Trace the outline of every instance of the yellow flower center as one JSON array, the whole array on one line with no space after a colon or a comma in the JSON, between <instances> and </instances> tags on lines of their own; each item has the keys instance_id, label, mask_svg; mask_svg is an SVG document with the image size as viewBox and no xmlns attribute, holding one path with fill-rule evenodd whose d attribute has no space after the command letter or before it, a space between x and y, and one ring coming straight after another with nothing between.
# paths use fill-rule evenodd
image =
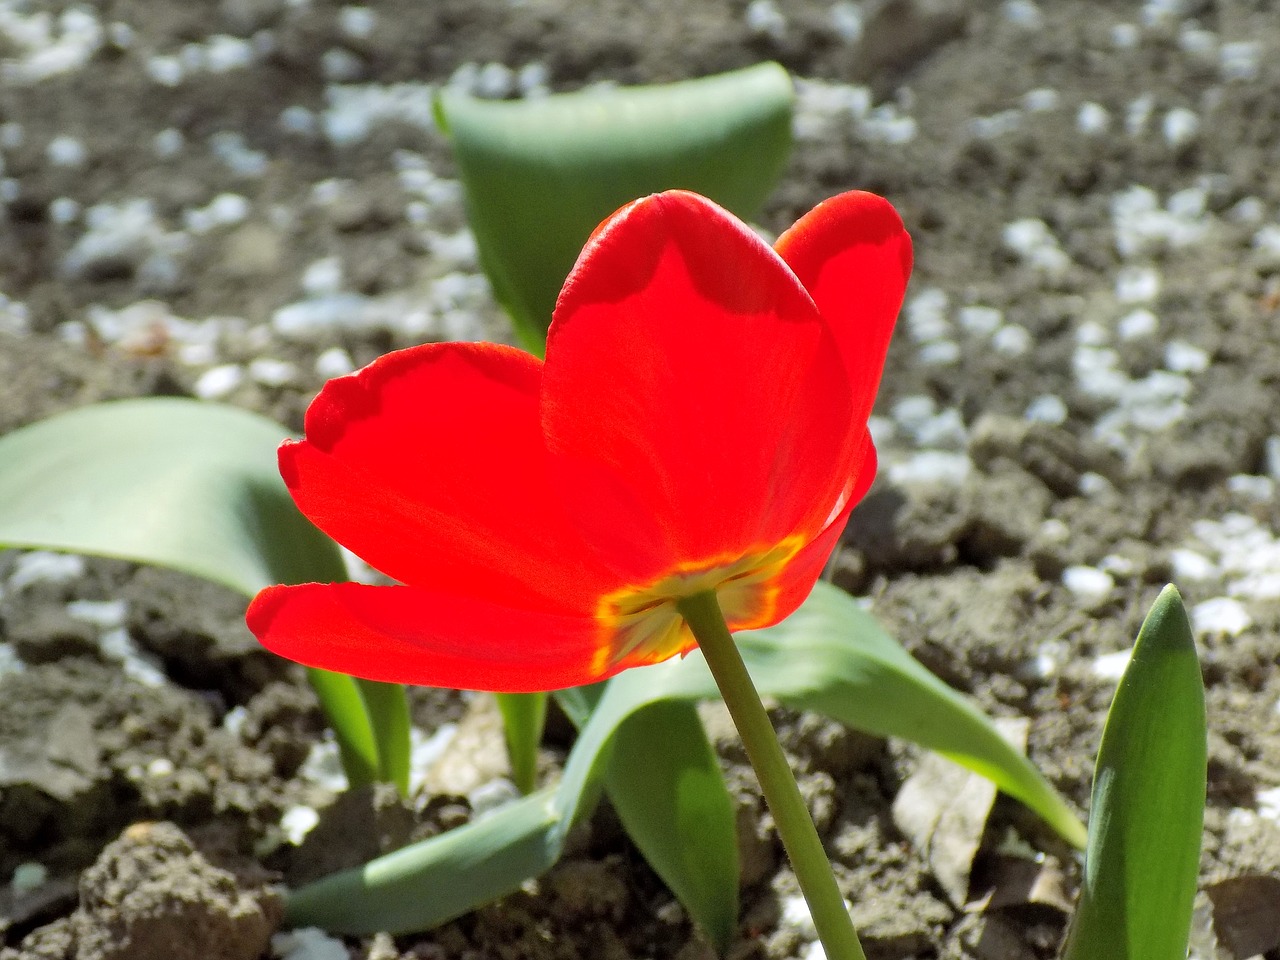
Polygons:
<instances>
[{"instance_id":1,"label":"yellow flower center","mask_svg":"<svg viewBox=\"0 0 1280 960\"><path fill-rule=\"evenodd\" d=\"M739 555L679 564L674 571L648 585L627 587L602 597L596 615L601 628L601 641L593 667L603 674L625 658L630 666L655 663L692 650L697 644L676 606L678 600L707 591L714 591L730 630L752 629L769 625L776 621L779 575L803 544L798 537L791 537L773 546Z\"/></svg>"}]
</instances>

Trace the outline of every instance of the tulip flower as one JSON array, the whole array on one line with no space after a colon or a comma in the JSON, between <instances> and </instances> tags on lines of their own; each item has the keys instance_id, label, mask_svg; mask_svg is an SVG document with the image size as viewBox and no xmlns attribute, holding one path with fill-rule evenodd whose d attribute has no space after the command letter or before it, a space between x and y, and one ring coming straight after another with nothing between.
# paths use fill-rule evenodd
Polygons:
<instances>
[{"instance_id":1,"label":"tulip flower","mask_svg":"<svg viewBox=\"0 0 1280 960\"><path fill-rule=\"evenodd\" d=\"M313 584L270 587L254 598L246 621L265 647L303 663L370 679L502 692L534 692L584 684L700 648L742 738L829 960L865 960L829 861L730 631L770 626L794 611L810 592L854 507L875 477L875 454L867 424L910 268L910 241L893 207L869 193L849 192L819 205L770 247L731 214L697 194L674 190L635 201L612 215L592 235L560 292L549 331L545 363L514 348L487 344L432 344L399 351L326 385L307 411L305 439L280 447L281 473L300 510L322 529L399 585Z\"/></svg>"},{"instance_id":2,"label":"tulip flower","mask_svg":"<svg viewBox=\"0 0 1280 960\"><path fill-rule=\"evenodd\" d=\"M305 439L281 446L280 470L298 506L318 527L399 584L313 584L271 587L258 595L247 614L250 628L267 648L305 664L363 677L453 688L514 692L550 690L602 680L626 668L660 661L696 646L680 601L710 591L732 631L769 626L791 613L811 590L852 509L873 480L876 460L866 425L910 267L910 241L890 204L868 193L849 192L820 204L770 247L733 216L701 196L676 190L623 206L594 232L563 287L549 332L546 362L507 346L471 343L428 344L388 354L358 372L329 382L306 412Z\"/></svg>"}]
</instances>

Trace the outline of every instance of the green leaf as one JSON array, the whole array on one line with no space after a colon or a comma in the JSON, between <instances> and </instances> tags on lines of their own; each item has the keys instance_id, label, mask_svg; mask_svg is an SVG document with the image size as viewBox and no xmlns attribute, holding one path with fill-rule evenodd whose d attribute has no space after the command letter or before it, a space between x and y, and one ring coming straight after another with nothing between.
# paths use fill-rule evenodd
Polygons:
<instances>
[{"instance_id":1,"label":"green leaf","mask_svg":"<svg viewBox=\"0 0 1280 960\"><path fill-rule=\"evenodd\" d=\"M694 705L673 700L658 701L634 714L616 729L605 774L605 790L629 837L721 953L728 947L737 929L739 872L735 809L715 755Z\"/></svg>"},{"instance_id":2,"label":"green leaf","mask_svg":"<svg viewBox=\"0 0 1280 960\"><path fill-rule=\"evenodd\" d=\"M338 548L299 513L278 474L275 450L289 433L273 421L233 407L172 398L147 398L103 403L67 412L0 437L0 546L49 549L116 558L175 569L224 585L249 597L271 584L346 580L346 569ZM349 780L354 784L371 782L383 766L364 703L368 697L384 705L403 693L402 688L309 669L308 675L335 731ZM388 739L389 762L408 750L407 729L403 745Z\"/></svg>"},{"instance_id":3,"label":"green leaf","mask_svg":"<svg viewBox=\"0 0 1280 960\"><path fill-rule=\"evenodd\" d=\"M559 786L487 815L475 828L483 827L483 875L464 878L458 875L457 830L397 851L394 871L383 869L384 858L301 889L289 898L289 922L317 924L339 933L408 933L430 928L515 890L559 858L568 829L591 808L615 756L637 769L668 763L661 756L672 744L660 737L636 735L626 755L617 754L619 728L631 723L648 724L642 713L672 702L716 698L718 691L697 650L683 659L626 671L605 684L556 694L571 719L586 721L567 760ZM1084 827L1028 760L1011 747L973 705L933 676L891 639L855 601L835 588L820 582L798 612L777 626L736 636L758 689L798 708L817 709L853 726L881 735L902 736L943 752L965 766L992 778L1002 789L1027 803L1069 840L1083 847ZM547 798L546 816L534 816L526 805L537 797ZM698 890L705 879L690 874L672 884ZM666 869L674 877L680 864L673 858ZM400 904L417 904L412 917ZM455 894L464 885L471 899ZM503 853L504 837L513 852Z\"/></svg>"},{"instance_id":4,"label":"green leaf","mask_svg":"<svg viewBox=\"0 0 1280 960\"><path fill-rule=\"evenodd\" d=\"M1000 789L1035 811L1068 842L1083 848L1086 834L1080 820L1032 763L1007 741L973 703L938 679L905 651L856 600L837 588L820 581L799 611L781 623L769 629L737 635L745 661L760 690L791 707L820 713L854 728L876 735L903 738L935 751L994 782Z\"/></svg>"},{"instance_id":5,"label":"green leaf","mask_svg":"<svg viewBox=\"0 0 1280 960\"><path fill-rule=\"evenodd\" d=\"M407 697L402 685L356 678L356 683L376 748L377 756L377 780L395 785L402 797L409 796L411 768L411 735L412 721Z\"/></svg>"},{"instance_id":6,"label":"green leaf","mask_svg":"<svg viewBox=\"0 0 1280 960\"><path fill-rule=\"evenodd\" d=\"M1203 683L1190 626L1179 593L1170 585L1160 593L1143 624L1108 715L1096 764L1081 898L1064 946L1064 960L1186 960L1197 877L1206 793L1207 739Z\"/></svg>"},{"instance_id":7,"label":"green leaf","mask_svg":"<svg viewBox=\"0 0 1280 960\"><path fill-rule=\"evenodd\" d=\"M82 408L33 424L0 438L0 544L13 547L46 548L117 558L176 569L225 585L248 596L271 584L346 580L346 570L337 547L298 512L278 475L275 450L289 433L272 421L232 407L171 398L152 398L109 402Z\"/></svg>"},{"instance_id":8,"label":"green leaf","mask_svg":"<svg viewBox=\"0 0 1280 960\"><path fill-rule=\"evenodd\" d=\"M547 693L511 694L495 694L495 696L503 721L507 749L512 771L512 780L521 793L530 793L536 788L538 751L541 743L545 722L547 703Z\"/></svg>"},{"instance_id":9,"label":"green leaf","mask_svg":"<svg viewBox=\"0 0 1280 960\"><path fill-rule=\"evenodd\" d=\"M384 931L394 934L415 932L431 928L518 889L522 881L542 874L556 862L563 847L554 790L549 787L523 798L476 821L371 861L362 867L334 874L289 893L286 902L286 922L293 926L318 926L333 932L357 935Z\"/></svg>"},{"instance_id":10,"label":"green leaf","mask_svg":"<svg viewBox=\"0 0 1280 960\"><path fill-rule=\"evenodd\" d=\"M437 97L437 116L452 138L481 263L526 347L540 354L558 292L590 233L606 217L631 199L670 188L686 188L706 195L746 220L756 216L784 167L790 151L793 92L786 72L777 64L764 64L722 75L664 85L596 89L526 101L483 101L446 90Z\"/></svg>"}]
</instances>

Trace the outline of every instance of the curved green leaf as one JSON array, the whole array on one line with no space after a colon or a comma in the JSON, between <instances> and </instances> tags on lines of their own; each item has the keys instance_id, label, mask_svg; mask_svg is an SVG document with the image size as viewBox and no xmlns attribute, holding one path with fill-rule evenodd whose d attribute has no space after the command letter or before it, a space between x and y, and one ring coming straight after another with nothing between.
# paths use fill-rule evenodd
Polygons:
<instances>
[{"instance_id":1,"label":"curved green leaf","mask_svg":"<svg viewBox=\"0 0 1280 960\"><path fill-rule=\"evenodd\" d=\"M739 866L734 803L726 788L719 764L693 704L669 700L656 702L634 714L616 730L605 775L605 790L629 837L712 942L722 951L728 947L737 929Z\"/></svg>"},{"instance_id":2,"label":"curved green leaf","mask_svg":"<svg viewBox=\"0 0 1280 960\"><path fill-rule=\"evenodd\" d=\"M554 788L544 788L473 822L373 860L362 867L336 873L287 894L286 922L293 926L317 926L333 932L356 935L384 932L399 934L429 929L518 889L525 880L542 874L556 862L562 850Z\"/></svg>"},{"instance_id":3,"label":"curved green leaf","mask_svg":"<svg viewBox=\"0 0 1280 960\"><path fill-rule=\"evenodd\" d=\"M569 827L590 809L616 756L619 728L634 722L646 727L643 712L677 701L708 699L719 696L702 656L696 651L683 659L626 671L602 686L561 692L557 697L575 722L586 721L567 760L559 786L489 815L483 820L484 874L465 880L471 900L455 896L437 900L435 892L459 886L455 831L396 852L395 871L385 872L382 859L298 890L288 901L289 922L316 924L341 933L408 933L429 928L515 890L559 857ZM1071 842L1084 846L1084 827L1028 760L1003 740L980 711L913 660L850 596L821 582L798 611L777 627L737 635L745 660L760 691L798 708L819 710L860 729L887 736L902 736L944 753L973 770L991 777L1002 789L1025 802ZM659 763L670 742L651 734L630 737L624 763L640 770ZM545 798L545 816L531 815L527 803ZM694 888L705 880L687 874L681 883ZM666 868L673 877L681 866L674 857ZM397 904L418 904L412 918ZM501 852L504 837L513 853Z\"/></svg>"},{"instance_id":4,"label":"curved green leaf","mask_svg":"<svg viewBox=\"0 0 1280 960\"><path fill-rule=\"evenodd\" d=\"M1198 869L1206 792L1207 740L1203 682L1191 629L1178 592L1170 585L1161 592L1144 622L1108 714L1096 765L1081 899L1064 945L1064 960L1105 957L1117 960L1184 960L1187 952Z\"/></svg>"},{"instance_id":5,"label":"curved green leaf","mask_svg":"<svg viewBox=\"0 0 1280 960\"><path fill-rule=\"evenodd\" d=\"M558 292L590 233L609 214L636 197L670 188L687 188L704 194L746 220L756 215L785 165L790 150L793 91L783 68L770 63L711 77L663 85L596 89L526 101L483 101L445 90L436 100L439 122L452 138L481 263L526 347L540 354Z\"/></svg>"},{"instance_id":6,"label":"curved green leaf","mask_svg":"<svg viewBox=\"0 0 1280 960\"><path fill-rule=\"evenodd\" d=\"M248 596L271 584L345 580L347 572L337 547L298 512L278 475L275 450L289 434L280 424L236 408L174 398L151 398L108 402L73 410L0 437L0 544L13 547L48 548L116 558L177 569L222 584Z\"/></svg>"},{"instance_id":7,"label":"curved green leaf","mask_svg":"<svg viewBox=\"0 0 1280 960\"><path fill-rule=\"evenodd\" d=\"M173 398L146 398L102 403L67 412L0 437L0 546L49 549L116 558L175 569L225 585L249 597L271 584L346 580L346 568L338 548L299 513L278 474L275 450L289 433L273 421L233 407ZM354 784L371 782L379 773L396 779L397 754L408 755L407 729L402 746L389 741L390 752L380 763L376 739L365 707L366 699L384 705L404 693L400 688L309 669L308 674L337 736L348 778Z\"/></svg>"}]
</instances>

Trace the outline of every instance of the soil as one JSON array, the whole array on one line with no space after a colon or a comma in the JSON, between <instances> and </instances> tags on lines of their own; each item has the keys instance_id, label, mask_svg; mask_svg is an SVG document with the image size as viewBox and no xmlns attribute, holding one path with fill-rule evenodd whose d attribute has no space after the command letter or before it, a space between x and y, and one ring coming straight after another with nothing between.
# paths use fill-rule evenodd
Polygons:
<instances>
[{"instance_id":1,"label":"soil","mask_svg":"<svg viewBox=\"0 0 1280 960\"><path fill-rule=\"evenodd\" d=\"M1019 0L705 1L674 6L652 0L390 0L364 9L321 0L120 0L89 4L0 1L0 432L96 399L185 393L249 407L296 427L322 380L398 346L440 337L511 339L474 263L446 142L424 117L427 85L449 83L491 95L686 78L776 58L798 79L795 157L761 219L775 232L827 195L857 186L890 196L915 236L918 264L876 408L882 475L854 518L829 572L930 668L999 718L1022 719L1029 755L1082 813L1117 662L1163 583L1177 581L1193 613L1208 691L1211 777L1194 956L1280 956L1280 671L1280 503L1280 333L1280 21L1268 0ZM297 882L469 819L481 787L502 771L499 737L486 699L418 690L414 718L427 736L455 723L461 733L411 803L375 790L339 795L317 770L325 724L298 670L260 650L242 625L244 599L185 577L116 562L55 560L0 552L0 844L0 957L51 960L345 956L364 958L707 958L711 951L602 806L555 870L517 895L421 936L324 941L282 932L275 881ZM775 714L874 958L1053 957L1080 874L1076 857L1016 805L1000 799L959 861L913 831L900 798L939 774L924 752L779 711ZM715 736L741 812L744 865L737 959L813 957L812 934L794 919L794 883L731 736ZM344 139L338 86L383 93L381 118ZM343 296L348 322L291 330L279 311ZM289 812L318 807L322 823L299 845L288 838Z\"/></svg>"}]
</instances>

